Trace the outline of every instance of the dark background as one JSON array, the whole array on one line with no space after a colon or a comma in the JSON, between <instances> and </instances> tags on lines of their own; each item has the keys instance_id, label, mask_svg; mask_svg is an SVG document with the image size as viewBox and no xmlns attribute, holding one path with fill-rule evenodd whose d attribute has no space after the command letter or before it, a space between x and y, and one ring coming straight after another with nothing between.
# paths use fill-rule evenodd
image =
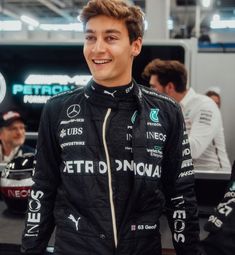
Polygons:
<instances>
[{"instance_id":1,"label":"dark background","mask_svg":"<svg viewBox=\"0 0 235 255\"><path fill-rule=\"evenodd\" d=\"M14 109L20 112L26 120L27 127L27 131L35 132L38 130L38 126L43 104L24 104L21 96L16 96L11 93L13 84L24 84L26 77L30 74L62 74L71 76L85 74L90 74L83 55L83 45L17 45L0 45L0 71L6 80L7 88L7 93L5 98L0 105L0 112L5 111L10 109ZM185 59L185 49L180 45L175 45L171 46L165 45L144 45L141 54L134 60L133 75L137 82L148 86L147 81L142 79L141 74L146 64L155 58L178 60L184 63Z\"/></svg>"}]
</instances>

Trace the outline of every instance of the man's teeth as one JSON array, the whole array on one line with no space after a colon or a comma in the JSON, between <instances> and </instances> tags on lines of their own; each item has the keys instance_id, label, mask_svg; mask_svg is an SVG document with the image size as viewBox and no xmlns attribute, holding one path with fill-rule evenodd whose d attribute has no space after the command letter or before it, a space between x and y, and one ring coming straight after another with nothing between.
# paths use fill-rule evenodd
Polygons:
<instances>
[{"instance_id":1,"label":"man's teeth","mask_svg":"<svg viewBox=\"0 0 235 255\"><path fill-rule=\"evenodd\" d=\"M112 60L94 60L92 61L96 64L103 64L108 63Z\"/></svg>"}]
</instances>

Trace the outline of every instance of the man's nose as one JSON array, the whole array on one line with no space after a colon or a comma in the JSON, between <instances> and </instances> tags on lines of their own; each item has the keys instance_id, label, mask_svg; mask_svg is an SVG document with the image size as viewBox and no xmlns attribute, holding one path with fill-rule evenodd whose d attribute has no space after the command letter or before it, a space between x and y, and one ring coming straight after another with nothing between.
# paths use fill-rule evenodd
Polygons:
<instances>
[{"instance_id":1,"label":"man's nose","mask_svg":"<svg viewBox=\"0 0 235 255\"><path fill-rule=\"evenodd\" d=\"M105 43L103 39L99 38L96 40L94 47L93 48L94 53L95 52L104 52L105 50Z\"/></svg>"}]
</instances>

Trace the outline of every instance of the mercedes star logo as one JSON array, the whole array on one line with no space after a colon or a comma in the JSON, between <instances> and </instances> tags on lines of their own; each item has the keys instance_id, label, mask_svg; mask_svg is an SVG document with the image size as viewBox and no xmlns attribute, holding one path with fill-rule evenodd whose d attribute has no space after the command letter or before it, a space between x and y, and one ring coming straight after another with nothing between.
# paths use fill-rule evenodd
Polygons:
<instances>
[{"instance_id":1,"label":"mercedes star logo","mask_svg":"<svg viewBox=\"0 0 235 255\"><path fill-rule=\"evenodd\" d=\"M74 105L69 106L67 110L67 115L69 118L73 118L77 116L80 112L80 105L76 104L72 104Z\"/></svg>"}]
</instances>

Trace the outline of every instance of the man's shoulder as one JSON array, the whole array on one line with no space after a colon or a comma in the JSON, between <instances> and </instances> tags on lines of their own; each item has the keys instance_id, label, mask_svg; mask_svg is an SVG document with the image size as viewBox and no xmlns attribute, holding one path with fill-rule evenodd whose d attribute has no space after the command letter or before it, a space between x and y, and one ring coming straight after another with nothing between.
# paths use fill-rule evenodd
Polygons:
<instances>
[{"instance_id":1,"label":"man's shoulder","mask_svg":"<svg viewBox=\"0 0 235 255\"><path fill-rule=\"evenodd\" d=\"M159 100L170 104L178 107L180 105L177 102L170 97L164 94L158 92L150 88L139 84L139 86L143 94L149 98L153 100Z\"/></svg>"},{"instance_id":2,"label":"man's shoulder","mask_svg":"<svg viewBox=\"0 0 235 255\"><path fill-rule=\"evenodd\" d=\"M58 101L60 102L66 100L71 97L75 95L75 96L79 96L78 95L83 93L84 89L84 86L81 86L77 88L72 90L65 91L61 93L59 93L51 97L48 101L49 102L53 103Z\"/></svg>"},{"instance_id":3,"label":"man's shoulder","mask_svg":"<svg viewBox=\"0 0 235 255\"><path fill-rule=\"evenodd\" d=\"M193 108L204 109L209 109L211 111L219 111L218 107L214 101L212 99L205 95L198 93L194 93L193 97L192 95L189 102L190 109L192 106Z\"/></svg>"}]
</instances>

